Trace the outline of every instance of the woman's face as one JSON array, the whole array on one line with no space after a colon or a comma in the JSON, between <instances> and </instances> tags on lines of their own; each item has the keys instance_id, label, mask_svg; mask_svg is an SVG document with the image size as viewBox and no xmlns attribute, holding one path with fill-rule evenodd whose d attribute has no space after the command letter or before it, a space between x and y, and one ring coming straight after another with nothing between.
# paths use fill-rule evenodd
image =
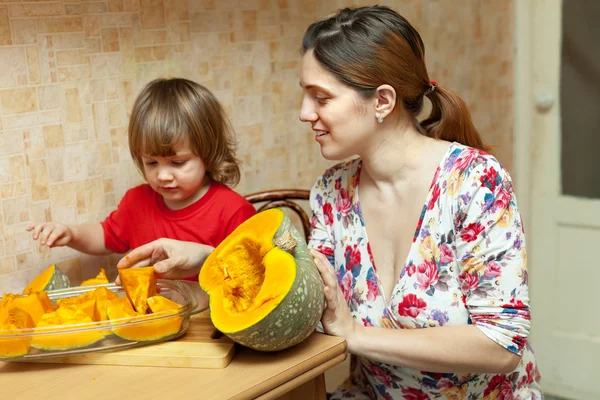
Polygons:
<instances>
[{"instance_id":1,"label":"woman's face","mask_svg":"<svg viewBox=\"0 0 600 400\"><path fill-rule=\"evenodd\" d=\"M341 160L363 152L369 147L369 138L374 131L376 123L374 101L362 99L356 91L340 82L315 59L312 49L303 55L301 64L300 85L303 89L304 94L299 117L301 121L310 123L315 134L315 140L320 144L323 157L329 160Z\"/></svg>"}]
</instances>

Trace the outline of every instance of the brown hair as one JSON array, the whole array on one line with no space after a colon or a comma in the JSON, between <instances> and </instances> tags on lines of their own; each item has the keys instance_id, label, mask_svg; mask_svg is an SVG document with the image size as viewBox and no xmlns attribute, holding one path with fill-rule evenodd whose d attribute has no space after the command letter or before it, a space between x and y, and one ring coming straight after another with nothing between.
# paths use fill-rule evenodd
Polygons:
<instances>
[{"instance_id":1,"label":"brown hair","mask_svg":"<svg viewBox=\"0 0 600 400\"><path fill-rule=\"evenodd\" d=\"M342 83L357 90L359 94L365 98L372 97L379 85L388 84L393 87L407 112L411 114L417 127L426 135L435 138L457 142L483 150L488 150L473 123L469 112L463 100L453 92L430 82L424 59L424 44L419 34L406 19L388 7L382 6L344 8L335 15L316 22L309 26L304 37L301 50L303 54L312 49L316 59ZM425 95L429 98L432 104L432 110L430 116L420 123L416 119L422 108Z\"/></svg>"},{"instance_id":2,"label":"brown hair","mask_svg":"<svg viewBox=\"0 0 600 400\"><path fill-rule=\"evenodd\" d=\"M143 173L142 156L167 157L175 155L174 146L183 141L187 141L195 155L199 156L205 165L208 177L216 181L234 187L240 180L239 163L235 156L235 141L232 127L224 111L215 96L205 87L197 83L181 78L157 79L147 84L136 99L132 111L128 130L129 148L136 167Z\"/></svg>"}]
</instances>

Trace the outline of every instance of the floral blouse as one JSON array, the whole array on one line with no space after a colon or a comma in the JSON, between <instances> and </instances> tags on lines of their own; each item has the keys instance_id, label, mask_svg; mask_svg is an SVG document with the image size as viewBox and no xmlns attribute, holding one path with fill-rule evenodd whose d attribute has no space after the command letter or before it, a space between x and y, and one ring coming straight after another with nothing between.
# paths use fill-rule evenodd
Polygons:
<instances>
[{"instance_id":1,"label":"floral blouse","mask_svg":"<svg viewBox=\"0 0 600 400\"><path fill-rule=\"evenodd\" d=\"M389 299L385 299L371 252L367 232L361 211L358 189L361 166L360 158L340 164L326 171L317 181L311 192L310 204L313 211L310 246L328 256L337 273L338 282L354 318L363 325L399 329L415 329L451 325L474 324L489 338L510 351L522 356L520 364L511 374L471 373L467 374L435 373L414 370L358 357L348 380L338 389L332 398L434 399L543 399L534 355L527 342L530 325L530 317L524 232L510 177L493 155L453 142L437 169L422 211L405 265Z\"/></svg>"}]
</instances>

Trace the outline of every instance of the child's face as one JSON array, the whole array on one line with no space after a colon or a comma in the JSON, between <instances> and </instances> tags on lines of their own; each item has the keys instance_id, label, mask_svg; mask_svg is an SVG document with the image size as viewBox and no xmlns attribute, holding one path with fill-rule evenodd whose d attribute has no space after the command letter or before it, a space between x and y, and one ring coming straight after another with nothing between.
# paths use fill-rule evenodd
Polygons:
<instances>
[{"instance_id":1,"label":"child's face","mask_svg":"<svg viewBox=\"0 0 600 400\"><path fill-rule=\"evenodd\" d=\"M187 143L181 143L174 147L176 154L170 157L162 157L142 156L142 159L145 177L150 186L163 197L165 203L170 209L177 210L184 208L192 204L202 197L206 193L208 186L208 181L205 176L206 170L205 166L201 159L196 155L192 151Z\"/></svg>"}]
</instances>

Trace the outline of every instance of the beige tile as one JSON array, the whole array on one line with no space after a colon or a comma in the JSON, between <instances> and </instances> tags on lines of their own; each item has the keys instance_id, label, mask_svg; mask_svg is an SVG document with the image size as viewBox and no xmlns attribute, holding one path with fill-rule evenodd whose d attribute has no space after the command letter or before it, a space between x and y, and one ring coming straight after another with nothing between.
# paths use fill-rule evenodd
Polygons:
<instances>
[{"instance_id":1,"label":"beige tile","mask_svg":"<svg viewBox=\"0 0 600 400\"><path fill-rule=\"evenodd\" d=\"M85 37L84 33L61 33L57 34L54 34L51 36L52 40L52 45L53 49L58 50L71 50L80 49L85 47Z\"/></svg>"},{"instance_id":2,"label":"beige tile","mask_svg":"<svg viewBox=\"0 0 600 400\"><path fill-rule=\"evenodd\" d=\"M22 180L27 178L26 168L26 164L25 159L23 155L16 155L11 157L10 157L9 161L10 165L10 169L12 181L17 181Z\"/></svg>"},{"instance_id":3,"label":"beige tile","mask_svg":"<svg viewBox=\"0 0 600 400\"><path fill-rule=\"evenodd\" d=\"M25 49L21 47L0 47L0 88L12 88L19 85L18 78L21 75L27 70L27 64L25 52Z\"/></svg>"},{"instance_id":4,"label":"beige tile","mask_svg":"<svg viewBox=\"0 0 600 400\"><path fill-rule=\"evenodd\" d=\"M0 5L0 46L4 46L12 44L11 36L9 20L8 11L6 5Z\"/></svg>"},{"instance_id":5,"label":"beige tile","mask_svg":"<svg viewBox=\"0 0 600 400\"><path fill-rule=\"evenodd\" d=\"M21 224L21 223L29 221L29 202L28 198L24 196L24 197L8 199L2 201L3 214L4 218L4 226L6 227L10 225Z\"/></svg>"},{"instance_id":6,"label":"beige tile","mask_svg":"<svg viewBox=\"0 0 600 400\"><path fill-rule=\"evenodd\" d=\"M11 22L12 33L13 35L13 44L30 44L37 43L37 32L35 22L35 20L31 19L16 19Z\"/></svg>"},{"instance_id":7,"label":"beige tile","mask_svg":"<svg viewBox=\"0 0 600 400\"><path fill-rule=\"evenodd\" d=\"M84 32L86 37L95 37L100 36L100 15L84 15L82 18L82 23L84 28Z\"/></svg>"},{"instance_id":8,"label":"beige tile","mask_svg":"<svg viewBox=\"0 0 600 400\"><path fill-rule=\"evenodd\" d=\"M139 11L140 7L139 2L139 0L123 0L123 7L125 12Z\"/></svg>"},{"instance_id":9,"label":"beige tile","mask_svg":"<svg viewBox=\"0 0 600 400\"><path fill-rule=\"evenodd\" d=\"M164 60L171 58L173 53L173 46L147 46L145 47L135 47L135 58L136 62L148 62Z\"/></svg>"},{"instance_id":10,"label":"beige tile","mask_svg":"<svg viewBox=\"0 0 600 400\"><path fill-rule=\"evenodd\" d=\"M49 182L47 166L46 165L46 161L42 159L43 160L31 160L29 169L31 176L31 192L33 201L37 201L48 200L49 196L49 191L48 186Z\"/></svg>"},{"instance_id":11,"label":"beige tile","mask_svg":"<svg viewBox=\"0 0 600 400\"><path fill-rule=\"evenodd\" d=\"M87 176L87 170L86 155L82 145L72 145L64 147L64 179L67 181L83 181Z\"/></svg>"},{"instance_id":12,"label":"beige tile","mask_svg":"<svg viewBox=\"0 0 600 400\"><path fill-rule=\"evenodd\" d=\"M58 16L62 14L63 9L61 3L40 3L38 4L27 3L23 4L15 4L9 6L9 13L11 18L31 17Z\"/></svg>"},{"instance_id":13,"label":"beige tile","mask_svg":"<svg viewBox=\"0 0 600 400\"><path fill-rule=\"evenodd\" d=\"M62 83L67 82L75 82L80 81L85 79L89 79L90 75L90 70L89 65L86 64L82 65L65 67L61 67L57 68L58 81ZM53 79L53 82L56 82L56 79Z\"/></svg>"},{"instance_id":14,"label":"beige tile","mask_svg":"<svg viewBox=\"0 0 600 400\"><path fill-rule=\"evenodd\" d=\"M62 125L53 125L51 126L47 126L43 127L44 142L46 147L49 148L60 147L64 146L64 142L63 131Z\"/></svg>"},{"instance_id":15,"label":"beige tile","mask_svg":"<svg viewBox=\"0 0 600 400\"><path fill-rule=\"evenodd\" d=\"M64 91L65 95L66 105L66 119L68 124L77 124L82 123L83 119L80 101L79 90L76 88L69 88Z\"/></svg>"},{"instance_id":16,"label":"beige tile","mask_svg":"<svg viewBox=\"0 0 600 400\"><path fill-rule=\"evenodd\" d=\"M73 16L81 16L83 13L83 5L81 4L65 4L64 8L65 12L66 15Z\"/></svg>"},{"instance_id":17,"label":"beige tile","mask_svg":"<svg viewBox=\"0 0 600 400\"><path fill-rule=\"evenodd\" d=\"M26 181L14 182L16 183L3 184L1 187L1 194L3 199L14 197L23 196L31 193L31 180L24 180Z\"/></svg>"},{"instance_id":18,"label":"beige tile","mask_svg":"<svg viewBox=\"0 0 600 400\"><path fill-rule=\"evenodd\" d=\"M56 51L56 58L58 66L65 66L83 64L87 64L87 56L85 51L81 49L77 49L75 50L62 50Z\"/></svg>"},{"instance_id":19,"label":"beige tile","mask_svg":"<svg viewBox=\"0 0 600 400\"><path fill-rule=\"evenodd\" d=\"M123 112L122 105L116 101L112 101L107 103L108 116L109 126L120 126L123 122Z\"/></svg>"},{"instance_id":20,"label":"beige tile","mask_svg":"<svg viewBox=\"0 0 600 400\"><path fill-rule=\"evenodd\" d=\"M87 54L94 53L100 53L102 50L101 43L101 39L99 38L87 38L85 42L85 49Z\"/></svg>"},{"instance_id":21,"label":"beige tile","mask_svg":"<svg viewBox=\"0 0 600 400\"><path fill-rule=\"evenodd\" d=\"M57 85L44 85L37 88L39 104L40 109L43 110L57 109L60 107L59 86Z\"/></svg>"},{"instance_id":22,"label":"beige tile","mask_svg":"<svg viewBox=\"0 0 600 400\"><path fill-rule=\"evenodd\" d=\"M105 52L115 52L119 51L119 33L118 28L101 28L102 51Z\"/></svg>"},{"instance_id":23,"label":"beige tile","mask_svg":"<svg viewBox=\"0 0 600 400\"><path fill-rule=\"evenodd\" d=\"M72 32L79 32L83 31L83 21L82 17L60 17L62 18L44 19L40 19L37 21L38 33L49 33Z\"/></svg>"},{"instance_id":24,"label":"beige tile","mask_svg":"<svg viewBox=\"0 0 600 400\"><path fill-rule=\"evenodd\" d=\"M145 29L159 29L165 27L165 22L164 5L163 0L140 0L140 14L142 27Z\"/></svg>"},{"instance_id":25,"label":"beige tile","mask_svg":"<svg viewBox=\"0 0 600 400\"><path fill-rule=\"evenodd\" d=\"M38 47L27 47L26 50L27 59L29 76L29 84L41 84L41 72L39 52Z\"/></svg>"},{"instance_id":26,"label":"beige tile","mask_svg":"<svg viewBox=\"0 0 600 400\"><path fill-rule=\"evenodd\" d=\"M53 206L60 207L76 207L77 203L76 193L75 188L75 183L71 182L67 182L65 183L51 184L49 188L50 190L50 201Z\"/></svg>"},{"instance_id":27,"label":"beige tile","mask_svg":"<svg viewBox=\"0 0 600 400\"><path fill-rule=\"evenodd\" d=\"M111 12L121 12L125 11L124 6L124 0L107 0L108 2L108 11Z\"/></svg>"},{"instance_id":28,"label":"beige tile","mask_svg":"<svg viewBox=\"0 0 600 400\"><path fill-rule=\"evenodd\" d=\"M13 256L8 256L10 257L5 257L1 259L0 260L0 276L10 274L16 271L15 257Z\"/></svg>"},{"instance_id":29,"label":"beige tile","mask_svg":"<svg viewBox=\"0 0 600 400\"><path fill-rule=\"evenodd\" d=\"M5 114L20 113L29 112L37 110L37 101L35 88L25 88L21 89L12 89L0 90L0 97L2 104L2 112Z\"/></svg>"},{"instance_id":30,"label":"beige tile","mask_svg":"<svg viewBox=\"0 0 600 400\"><path fill-rule=\"evenodd\" d=\"M144 32L141 38L142 40L140 44L145 45L159 45L167 43L167 34L166 30L149 30Z\"/></svg>"},{"instance_id":31,"label":"beige tile","mask_svg":"<svg viewBox=\"0 0 600 400\"><path fill-rule=\"evenodd\" d=\"M52 221L52 215L50 207L50 201L41 201L39 202L33 202L31 205L31 222L35 224Z\"/></svg>"},{"instance_id":32,"label":"beige tile","mask_svg":"<svg viewBox=\"0 0 600 400\"><path fill-rule=\"evenodd\" d=\"M83 14L97 14L104 13L107 11L107 7L105 2L101 1L93 1L91 2L84 2L82 5L82 10Z\"/></svg>"}]
</instances>

